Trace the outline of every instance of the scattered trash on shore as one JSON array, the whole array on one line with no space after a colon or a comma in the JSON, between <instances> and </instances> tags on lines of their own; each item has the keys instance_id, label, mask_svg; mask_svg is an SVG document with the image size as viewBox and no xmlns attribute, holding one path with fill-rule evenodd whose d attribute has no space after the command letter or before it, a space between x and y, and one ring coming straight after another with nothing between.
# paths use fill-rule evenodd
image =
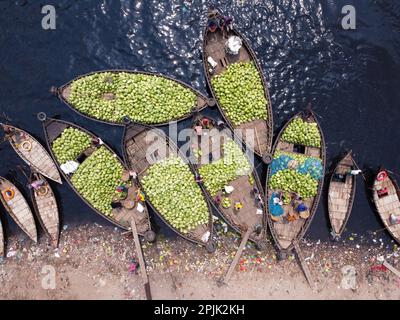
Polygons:
<instances>
[{"instance_id":1,"label":"scattered trash on shore","mask_svg":"<svg viewBox=\"0 0 400 320\"><path fill-rule=\"evenodd\" d=\"M100 287L108 274L121 278L121 285L128 290L127 297L131 297L132 288L127 284L139 275L137 259L131 235L114 229L114 227L107 227L94 224L89 224L62 229L59 248L54 250L42 237L39 244L34 245L25 238L9 236L6 258L0 260L1 267L17 262L21 270L36 270L45 265L60 266L67 264L76 268L87 265L94 266L93 272L102 277L95 280ZM304 256L312 274L320 284L325 282L327 278L333 279L339 284L343 276L341 270L344 266L353 266L357 271L357 280L372 283L383 276L393 282L396 286L400 286L399 279L382 264L386 261L396 269L400 269L400 251L397 245L389 244L369 244L365 241L342 241L334 245L330 242L314 241L307 239L300 243ZM232 259L240 242L240 236L229 229L226 233L222 225L216 233L217 251L213 254L207 254L204 249L180 238L166 238L162 234L158 234L156 243L147 243L142 238L143 250L149 274L181 274L200 273L212 281L222 277ZM301 272L294 254L289 254L286 260L277 261L276 252L270 242L264 252L257 251L254 244L249 242L238 264L236 271L243 274L270 273L281 276L285 274L292 275ZM2 276L0 284L8 277ZM104 286L109 284L104 281Z\"/></svg>"}]
</instances>

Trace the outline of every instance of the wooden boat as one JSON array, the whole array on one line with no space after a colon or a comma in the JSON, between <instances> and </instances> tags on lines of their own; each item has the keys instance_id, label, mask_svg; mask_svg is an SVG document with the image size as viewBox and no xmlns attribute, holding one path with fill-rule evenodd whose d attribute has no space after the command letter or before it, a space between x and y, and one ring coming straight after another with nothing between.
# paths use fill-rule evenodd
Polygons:
<instances>
[{"instance_id":1,"label":"wooden boat","mask_svg":"<svg viewBox=\"0 0 400 320\"><path fill-rule=\"evenodd\" d=\"M156 163L171 156L178 156L186 162L186 158L180 151L174 142L162 131L150 126L135 124L131 123L126 126L124 132L123 144L124 158L129 168L137 173L138 182L141 184L142 179L146 176L150 167ZM212 253L216 249L214 241L212 240L213 230L213 226L212 209L205 195L204 200L207 204L209 215L208 223L201 224L195 229L185 234L181 232L173 226L168 221L156 206L150 200L146 195L146 200L149 205L165 224L175 232L185 239L197 244L204 246L208 252ZM189 162L188 166L193 174L193 180L196 176L196 172ZM200 186L198 187L204 192Z\"/></svg>"},{"instance_id":2,"label":"wooden boat","mask_svg":"<svg viewBox=\"0 0 400 320\"><path fill-rule=\"evenodd\" d=\"M35 221L31 210L26 200L22 194L17 188L16 186L6 179L0 176L0 193L1 191L0 199L4 207L19 227L35 242L37 242L37 231Z\"/></svg>"},{"instance_id":3,"label":"wooden boat","mask_svg":"<svg viewBox=\"0 0 400 320\"><path fill-rule=\"evenodd\" d=\"M70 108L82 116L97 121L104 123L123 126L124 124L124 117L129 115L125 114L121 115L120 119L113 121L92 116L83 112L79 111L75 105L73 105L70 99L72 84L76 81L92 75L99 75L105 73L112 73L116 74L121 73L125 73L141 75L151 77L159 77L170 81L173 83L177 84L193 93L196 97L196 101L194 105L188 107L188 112L182 114L178 117L170 119L167 121L156 123L142 123L147 125L160 126L165 125L172 121L176 121L183 120L191 116L192 111L200 111L207 107L208 105L213 106L216 102L209 99L197 90L181 81L158 73L144 72L140 71L126 70L121 69L119 70L114 69L112 70L104 70L90 73L79 76L58 88L53 87L51 90L63 102ZM102 98L105 100L115 100L118 98L112 93L104 92Z\"/></svg>"},{"instance_id":4,"label":"wooden boat","mask_svg":"<svg viewBox=\"0 0 400 320\"><path fill-rule=\"evenodd\" d=\"M328 209L329 217L332 228L332 235L335 240L338 240L345 229L347 223L351 213L354 201L356 189L356 176L348 174L350 171L355 169L354 161L352 156L352 152L350 150L339 162L335 168L330 180L328 192Z\"/></svg>"},{"instance_id":5,"label":"wooden boat","mask_svg":"<svg viewBox=\"0 0 400 320\"><path fill-rule=\"evenodd\" d=\"M3 257L5 252L5 243L4 245L5 240L2 224L1 219L0 222L0 257Z\"/></svg>"},{"instance_id":6,"label":"wooden boat","mask_svg":"<svg viewBox=\"0 0 400 320\"><path fill-rule=\"evenodd\" d=\"M200 178L203 179L203 186L208 198L220 215L230 227L243 236L250 229L249 240L255 243L260 250L266 248L266 211L263 190L256 171L251 166L248 174L237 175L235 179L227 183L226 187L232 190L229 194L224 190L219 190L216 195L212 195L209 190L207 190L204 178L201 174L201 168L209 164L214 164L219 160L223 161L225 155L223 147L227 139L234 140L231 130L215 120L201 115L199 115L193 119L193 129L191 143L197 153L200 152L202 156L194 160L194 165L200 174ZM240 204L240 209L235 208L235 204ZM229 202L230 205L224 204L224 201ZM245 153L241 146L238 146L243 151L244 155Z\"/></svg>"},{"instance_id":7,"label":"wooden boat","mask_svg":"<svg viewBox=\"0 0 400 320\"><path fill-rule=\"evenodd\" d=\"M136 197L139 190L136 184L132 182L128 171L123 162L107 144L100 144L93 142L99 139L94 134L79 126L65 121L49 118L43 113L38 113L38 119L43 122L44 131L48 147L51 152L53 158L64 178L81 199L98 214L112 223L125 230L131 230L131 224L133 220L136 224L138 233L143 236L149 241L154 241L155 235L151 228L149 216L145 203ZM99 147L104 147L113 154L125 169L122 179L129 186L126 199L115 201L118 205L111 212L109 216L97 209L86 199L81 195L71 181L74 173L66 174L61 168L62 164L58 162L52 149L52 144L62 133L66 128L74 128L89 135L92 140L90 147L83 151L75 160L77 163L81 164L93 154Z\"/></svg>"},{"instance_id":8,"label":"wooden boat","mask_svg":"<svg viewBox=\"0 0 400 320\"><path fill-rule=\"evenodd\" d=\"M228 28L225 17L216 9L208 11L208 22L203 35L203 62L206 78L208 85L220 111L231 128L232 129L242 129L244 141L258 156L262 157L265 163L270 163L273 134L273 120L272 107L267 84L261 68L255 53L246 39L230 23ZM228 115L217 94L212 82L213 78L225 72L229 66L239 62L253 62L257 69L264 89L265 98L267 102L265 106L267 115L267 119L258 119L235 126L232 120ZM234 35L242 40L242 45L238 54L234 55L227 53L226 46L227 40ZM255 131L250 134L255 136L247 139L246 134L246 129L251 129ZM211 58L217 65L213 68L207 60ZM223 23L224 26L214 27Z\"/></svg>"},{"instance_id":9,"label":"wooden boat","mask_svg":"<svg viewBox=\"0 0 400 320\"><path fill-rule=\"evenodd\" d=\"M266 200L268 204L268 212L267 216L270 229L281 258L285 257L289 250L303 237L310 225L317 209L321 194L324 180L326 152L323 133L314 113L311 110L304 113L301 112L293 117L283 128L277 138L273 149L274 159L268 169L266 187ZM319 164L319 172L320 176L313 184L317 183L316 191L316 195L305 199L296 199L296 193L279 189L271 189L271 178L274 176L272 170L275 166L276 157L283 152L291 156L292 160L295 157L304 157L303 160ZM290 126L296 119L300 119L307 124L313 124L317 129L320 139L320 147L292 143L284 140L283 136ZM298 171L302 167L296 160L287 162L287 169L293 171ZM297 210L300 204L308 209L298 214ZM280 201L275 206L275 197ZM274 208L276 211L279 216L273 215ZM316 160L307 160L311 157ZM283 197L286 192L287 197Z\"/></svg>"},{"instance_id":10,"label":"wooden boat","mask_svg":"<svg viewBox=\"0 0 400 320\"><path fill-rule=\"evenodd\" d=\"M7 139L17 154L32 168L46 177L62 185L61 177L53 160L47 151L38 140L33 137L25 131L10 125L0 124L5 132Z\"/></svg>"},{"instance_id":11,"label":"wooden boat","mask_svg":"<svg viewBox=\"0 0 400 320\"><path fill-rule=\"evenodd\" d=\"M31 197L37 217L43 229L50 238L53 246L56 247L58 246L59 236L59 212L56 198L52 189L50 185L44 177L44 176L37 172L31 171L29 179L29 185L37 181L41 181L42 185L36 189L32 187L31 190Z\"/></svg>"},{"instance_id":12,"label":"wooden boat","mask_svg":"<svg viewBox=\"0 0 400 320\"><path fill-rule=\"evenodd\" d=\"M374 181L372 190L373 194L373 201L375 205L377 211L384 225L393 238L400 244L400 191L399 187L397 183L390 173L386 170L382 168L377 174Z\"/></svg>"}]
</instances>

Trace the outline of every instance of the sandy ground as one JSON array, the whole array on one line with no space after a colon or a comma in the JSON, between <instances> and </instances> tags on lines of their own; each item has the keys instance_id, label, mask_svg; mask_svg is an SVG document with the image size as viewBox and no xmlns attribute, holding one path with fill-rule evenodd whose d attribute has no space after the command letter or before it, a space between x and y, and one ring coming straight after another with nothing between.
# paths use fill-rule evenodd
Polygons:
<instances>
[{"instance_id":1,"label":"sandy ground","mask_svg":"<svg viewBox=\"0 0 400 320\"><path fill-rule=\"evenodd\" d=\"M362 239L347 239L339 243L327 243L303 241L301 247L317 287L313 291L308 284L295 257L290 255L287 260L277 261L273 247L269 246L265 252L257 252L253 245L249 244L229 284L220 286L217 281L226 271L230 260L239 244L239 238L232 233L220 232L218 249L214 255L207 254L204 249L179 239L165 239L160 236L154 244L143 244L151 286L153 299L396 299L400 299L400 279L381 265L384 259L400 270L400 251L394 243L384 244L379 242L375 245L363 244ZM34 245L22 235L10 238L7 245L7 258L0 260L0 299L144 299L145 295L139 271L133 270L136 258L132 237L114 228L95 225L86 225L63 230L59 248L55 250L46 244L46 239L42 237L39 245Z\"/></svg>"}]
</instances>

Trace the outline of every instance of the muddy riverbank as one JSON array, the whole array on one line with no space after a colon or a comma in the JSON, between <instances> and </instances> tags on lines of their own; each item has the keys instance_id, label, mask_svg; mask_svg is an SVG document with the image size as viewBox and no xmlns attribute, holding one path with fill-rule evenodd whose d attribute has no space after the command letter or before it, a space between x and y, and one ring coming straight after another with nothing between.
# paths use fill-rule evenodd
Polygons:
<instances>
[{"instance_id":1,"label":"muddy riverbank","mask_svg":"<svg viewBox=\"0 0 400 320\"><path fill-rule=\"evenodd\" d=\"M318 241L302 241L301 246L305 258L316 283L315 291L310 289L295 257L290 255L286 261L277 261L272 244L263 252L259 252L249 243L228 286L218 286L217 281L225 271L239 243L238 236L230 232L224 233L222 227L217 236L219 245L215 255L208 255L204 249L177 238L169 239L159 236L156 243L143 245L154 299L400 299L400 279L381 265L384 259L400 270L400 251L396 245L379 241L379 234L370 236L377 238L376 243L372 245L354 235L338 243L326 243ZM10 237L7 246L7 257L0 262L0 299L145 299L140 275L135 267L136 256L132 237L112 227L107 227L96 224L80 226L66 228L62 231L59 249L54 250L46 244L46 239L42 238L39 245L34 245L22 235Z\"/></svg>"}]
</instances>

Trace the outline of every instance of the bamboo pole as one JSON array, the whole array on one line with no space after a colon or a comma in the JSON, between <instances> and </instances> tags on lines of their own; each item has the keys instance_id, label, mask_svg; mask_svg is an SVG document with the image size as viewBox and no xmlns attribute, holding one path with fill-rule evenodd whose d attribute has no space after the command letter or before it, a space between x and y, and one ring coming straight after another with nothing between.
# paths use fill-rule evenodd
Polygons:
<instances>
[{"instance_id":1,"label":"bamboo pole","mask_svg":"<svg viewBox=\"0 0 400 320\"><path fill-rule=\"evenodd\" d=\"M237 264L244 248L252 232L252 230L253 229L249 228L244 235L242 239L239 247L231 264L226 274L223 279L220 280L220 282L226 284L228 283Z\"/></svg>"},{"instance_id":2,"label":"bamboo pole","mask_svg":"<svg viewBox=\"0 0 400 320\"><path fill-rule=\"evenodd\" d=\"M352 156L352 161L357 169L357 170L361 170L361 174L365 182L367 182L367 180L364 174L361 169L360 169L358 165Z\"/></svg>"},{"instance_id":3,"label":"bamboo pole","mask_svg":"<svg viewBox=\"0 0 400 320\"><path fill-rule=\"evenodd\" d=\"M316 289L315 288L315 283L313 279L310 271L303 256L299 245L297 241L294 241L294 247L298 258L300 262L300 264L308 282L312 290Z\"/></svg>"},{"instance_id":4,"label":"bamboo pole","mask_svg":"<svg viewBox=\"0 0 400 320\"><path fill-rule=\"evenodd\" d=\"M396 276L400 278L400 271L395 268L385 260L383 263L383 267L384 266L389 270L395 274Z\"/></svg>"},{"instance_id":5,"label":"bamboo pole","mask_svg":"<svg viewBox=\"0 0 400 320\"><path fill-rule=\"evenodd\" d=\"M255 134L259 150L260 150L260 154L261 152L261 146L258 135L257 129L255 126L254 131L255 129Z\"/></svg>"},{"instance_id":6,"label":"bamboo pole","mask_svg":"<svg viewBox=\"0 0 400 320\"><path fill-rule=\"evenodd\" d=\"M146 267L143 254L142 249L140 242L136 225L136 223L132 217L131 222L131 227L136 249L138 255L140 267L140 271L144 282L145 291L147 300L152 300L152 296L151 291L150 284L148 279Z\"/></svg>"}]
</instances>

